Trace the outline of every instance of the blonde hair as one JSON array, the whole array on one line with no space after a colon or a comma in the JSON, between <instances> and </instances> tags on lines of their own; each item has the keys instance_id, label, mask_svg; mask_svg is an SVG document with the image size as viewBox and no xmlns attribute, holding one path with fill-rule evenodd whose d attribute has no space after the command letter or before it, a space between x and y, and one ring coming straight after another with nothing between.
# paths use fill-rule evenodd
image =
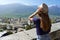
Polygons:
<instances>
[{"instance_id":1,"label":"blonde hair","mask_svg":"<svg viewBox=\"0 0 60 40\"><path fill-rule=\"evenodd\" d=\"M47 13L48 11L48 6L44 3L39 6L38 7L43 10L43 13Z\"/></svg>"},{"instance_id":2,"label":"blonde hair","mask_svg":"<svg viewBox=\"0 0 60 40\"><path fill-rule=\"evenodd\" d=\"M46 30L50 29L51 25L51 23L48 13L48 6L44 3L40 5L39 8L41 8L42 12L39 14L38 14L40 17L40 26L43 30L44 31L48 31ZM47 15L46 16L46 14L47 14Z\"/></svg>"}]
</instances>

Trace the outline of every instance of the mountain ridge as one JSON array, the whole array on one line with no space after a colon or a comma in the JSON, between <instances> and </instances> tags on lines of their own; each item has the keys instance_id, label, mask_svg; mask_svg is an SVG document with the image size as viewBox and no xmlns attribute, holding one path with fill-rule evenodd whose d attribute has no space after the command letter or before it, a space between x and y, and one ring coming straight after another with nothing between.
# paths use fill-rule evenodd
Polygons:
<instances>
[{"instance_id":1,"label":"mountain ridge","mask_svg":"<svg viewBox=\"0 0 60 40\"><path fill-rule=\"evenodd\" d=\"M27 17L36 11L37 7L36 5L30 6L29 6L22 4L10 4L6 5L0 5L0 16L14 16L12 17L16 16L23 17ZM56 16L60 15L60 8L56 6L53 6L49 7L49 15L58 15Z\"/></svg>"}]
</instances>

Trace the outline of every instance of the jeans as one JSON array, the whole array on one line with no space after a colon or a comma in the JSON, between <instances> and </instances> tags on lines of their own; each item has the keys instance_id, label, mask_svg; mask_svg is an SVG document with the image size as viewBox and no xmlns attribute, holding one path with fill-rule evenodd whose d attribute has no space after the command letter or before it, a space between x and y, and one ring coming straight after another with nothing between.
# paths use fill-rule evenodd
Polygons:
<instances>
[{"instance_id":1,"label":"jeans","mask_svg":"<svg viewBox=\"0 0 60 40\"><path fill-rule=\"evenodd\" d=\"M50 38L49 34L44 34L46 35L37 35L37 40L51 40L51 36Z\"/></svg>"}]
</instances>

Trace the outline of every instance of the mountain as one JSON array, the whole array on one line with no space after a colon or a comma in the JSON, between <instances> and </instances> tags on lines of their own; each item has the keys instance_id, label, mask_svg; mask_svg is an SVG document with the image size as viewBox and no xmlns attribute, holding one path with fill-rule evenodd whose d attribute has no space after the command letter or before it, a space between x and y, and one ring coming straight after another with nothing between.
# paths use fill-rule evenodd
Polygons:
<instances>
[{"instance_id":1,"label":"mountain","mask_svg":"<svg viewBox=\"0 0 60 40\"><path fill-rule=\"evenodd\" d=\"M7 5L0 5L0 16L9 16L7 17L11 16L14 17L16 16L19 17L17 16L22 17L26 17L33 13L37 8L37 6L29 6L21 4L9 4Z\"/></svg>"},{"instance_id":2,"label":"mountain","mask_svg":"<svg viewBox=\"0 0 60 40\"><path fill-rule=\"evenodd\" d=\"M27 17L33 13L34 13L35 10L36 12L37 6L33 5L34 6L28 6L23 4L19 4L15 3L16 4L10 4L4 5L0 5L0 16L4 16L11 17ZM49 8L49 15L55 15L60 16L60 7L56 6L52 6L50 7Z\"/></svg>"},{"instance_id":3,"label":"mountain","mask_svg":"<svg viewBox=\"0 0 60 40\"><path fill-rule=\"evenodd\" d=\"M49 14L51 15L55 15L60 16L60 7L56 6L53 6L49 7Z\"/></svg>"}]
</instances>

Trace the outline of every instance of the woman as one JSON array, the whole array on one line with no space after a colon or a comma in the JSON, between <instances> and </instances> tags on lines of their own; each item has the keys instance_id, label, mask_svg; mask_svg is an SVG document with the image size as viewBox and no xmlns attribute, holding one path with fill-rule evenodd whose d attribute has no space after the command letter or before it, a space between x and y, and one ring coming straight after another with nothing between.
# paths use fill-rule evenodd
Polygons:
<instances>
[{"instance_id":1,"label":"woman","mask_svg":"<svg viewBox=\"0 0 60 40\"><path fill-rule=\"evenodd\" d=\"M49 33L51 28L51 23L50 19L48 15L48 6L44 3L41 5L40 5L36 11L36 12L29 16L29 20L34 22L34 23L36 26L37 38L37 40L51 40L50 35L49 37ZM36 15L39 17L34 17Z\"/></svg>"}]
</instances>

